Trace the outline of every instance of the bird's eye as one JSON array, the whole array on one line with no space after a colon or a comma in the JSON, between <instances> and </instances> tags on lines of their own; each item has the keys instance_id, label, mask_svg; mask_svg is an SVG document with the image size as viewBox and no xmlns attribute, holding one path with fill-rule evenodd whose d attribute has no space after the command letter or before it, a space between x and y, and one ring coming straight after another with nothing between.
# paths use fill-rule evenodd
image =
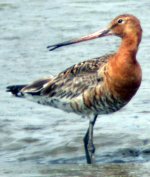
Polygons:
<instances>
[{"instance_id":1,"label":"bird's eye","mask_svg":"<svg viewBox=\"0 0 150 177\"><path fill-rule=\"evenodd\" d=\"M119 19L118 21L118 25L119 24L123 23L123 19Z\"/></svg>"}]
</instances>

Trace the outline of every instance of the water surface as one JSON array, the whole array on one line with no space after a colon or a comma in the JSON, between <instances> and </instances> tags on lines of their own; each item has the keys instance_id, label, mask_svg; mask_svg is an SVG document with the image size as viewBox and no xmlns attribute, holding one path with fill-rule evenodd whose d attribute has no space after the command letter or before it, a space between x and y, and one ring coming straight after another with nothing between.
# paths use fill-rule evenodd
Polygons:
<instances>
[{"instance_id":1,"label":"water surface","mask_svg":"<svg viewBox=\"0 0 150 177\"><path fill-rule=\"evenodd\" d=\"M12 164L16 163L47 164L76 164L86 163L84 153L82 140L88 125L88 120L71 113L69 114L56 109L39 105L26 100L13 97L5 92L5 86L12 84L22 84L29 83L44 76L55 75L66 68L81 61L116 51L121 41L116 37L101 38L101 39L62 48L49 53L45 46L90 33L105 27L109 22L113 18L117 15L125 13L131 13L138 17L141 21L143 29L143 39L138 52L138 58L143 70L143 79L142 84L137 94L127 106L120 111L110 115L100 116L96 124L94 134L94 140L96 147L96 160L98 164L110 163L132 162L136 163L150 161L150 100L150 91L149 87L150 79L150 61L149 43L150 35L150 26L149 19L150 13L149 9L150 3L147 1L124 1L114 0L110 1L96 0L88 0L84 1L78 0L62 0L48 1L36 0L26 0L22 1L16 0L12 1L8 0L0 0L0 44L1 48L0 53L0 74L1 78L0 91L0 163L7 163Z\"/></svg>"}]
</instances>

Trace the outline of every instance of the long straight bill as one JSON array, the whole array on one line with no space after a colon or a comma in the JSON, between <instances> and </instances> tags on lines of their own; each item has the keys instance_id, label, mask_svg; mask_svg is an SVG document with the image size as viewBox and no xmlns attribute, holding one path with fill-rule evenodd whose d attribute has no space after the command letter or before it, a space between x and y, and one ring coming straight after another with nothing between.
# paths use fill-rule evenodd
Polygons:
<instances>
[{"instance_id":1,"label":"long straight bill","mask_svg":"<svg viewBox=\"0 0 150 177\"><path fill-rule=\"evenodd\" d=\"M69 45L81 42L90 40L105 36L109 35L109 31L111 30L107 29L103 29L105 30L101 30L97 32L91 34L83 37L71 40L56 44L48 46L46 47L50 50L48 51L52 51L58 48Z\"/></svg>"}]
</instances>

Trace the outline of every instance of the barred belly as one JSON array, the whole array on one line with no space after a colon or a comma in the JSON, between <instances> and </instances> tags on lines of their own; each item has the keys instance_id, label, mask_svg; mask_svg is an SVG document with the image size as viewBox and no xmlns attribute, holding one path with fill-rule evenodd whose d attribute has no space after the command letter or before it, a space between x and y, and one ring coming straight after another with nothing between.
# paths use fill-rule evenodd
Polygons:
<instances>
[{"instance_id":1,"label":"barred belly","mask_svg":"<svg viewBox=\"0 0 150 177\"><path fill-rule=\"evenodd\" d=\"M125 105L127 104L127 103L120 101L116 98L111 95L109 95L107 94L99 97L98 95L93 92L87 92L89 93L84 92L83 94L73 98L62 98L58 97L38 96L33 96L35 97L29 96L28 99L29 99L40 104L55 107L53 108L57 108L67 112L73 112L84 116L88 116L92 114L106 114L114 112L120 109Z\"/></svg>"},{"instance_id":2,"label":"barred belly","mask_svg":"<svg viewBox=\"0 0 150 177\"><path fill-rule=\"evenodd\" d=\"M94 101L91 107L93 111L94 111L98 114L105 114L112 113L120 109L127 104L116 99L111 97L105 97L107 96L103 97L102 97L98 100L94 100Z\"/></svg>"},{"instance_id":3,"label":"barred belly","mask_svg":"<svg viewBox=\"0 0 150 177\"><path fill-rule=\"evenodd\" d=\"M114 96L109 93L111 92L107 92L106 88L104 92L104 90L99 91L99 93L96 92L96 87L95 89L91 89L91 91L90 92L86 92L83 94L83 98L84 104L86 108L87 109L91 110L94 114L106 114L114 112L120 109L127 104L127 102L119 100L119 99L114 97ZM102 93L104 94L101 94Z\"/></svg>"}]
</instances>

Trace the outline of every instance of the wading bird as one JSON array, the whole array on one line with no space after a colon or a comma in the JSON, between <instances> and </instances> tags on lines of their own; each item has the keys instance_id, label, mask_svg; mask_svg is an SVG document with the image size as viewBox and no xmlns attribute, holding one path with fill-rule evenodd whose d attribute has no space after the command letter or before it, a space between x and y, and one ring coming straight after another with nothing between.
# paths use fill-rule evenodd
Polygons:
<instances>
[{"instance_id":1,"label":"wading bird","mask_svg":"<svg viewBox=\"0 0 150 177\"><path fill-rule=\"evenodd\" d=\"M47 105L61 109L67 112L73 112L77 114L89 117L89 126L84 138L84 144L87 162L90 164L94 162L94 156L95 148L93 142L93 128L98 115L111 113L119 110L128 103L137 91L141 83L142 74L140 66L136 58L137 51L142 37L142 29L139 20L135 16L127 14L118 16L110 22L107 28L86 36L47 47L51 51L60 47L81 42L106 36L114 35L120 37L122 40L121 44L117 52L100 57L81 62L70 67L60 73L56 76L38 80L28 85L15 85L7 87L7 91L19 97L27 98L41 104Z\"/></svg>"}]
</instances>

